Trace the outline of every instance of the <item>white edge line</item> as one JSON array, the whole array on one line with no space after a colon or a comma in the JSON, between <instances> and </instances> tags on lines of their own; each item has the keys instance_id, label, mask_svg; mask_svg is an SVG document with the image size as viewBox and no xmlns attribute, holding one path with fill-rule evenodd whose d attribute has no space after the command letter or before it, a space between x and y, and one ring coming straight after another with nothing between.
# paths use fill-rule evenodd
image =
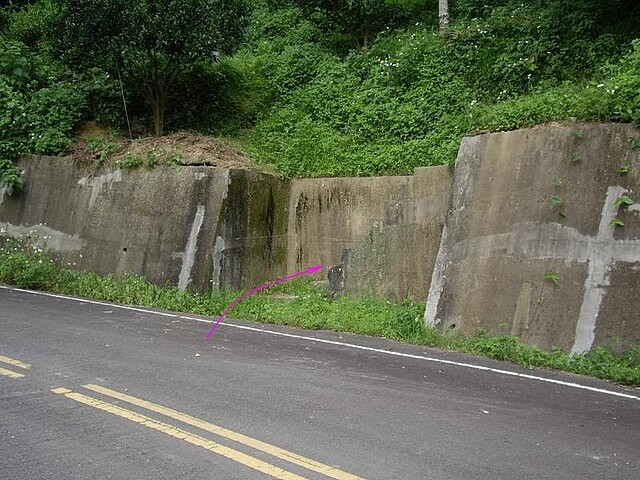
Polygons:
<instances>
[{"instance_id":1,"label":"white edge line","mask_svg":"<svg viewBox=\"0 0 640 480\"><path fill-rule=\"evenodd\" d=\"M538 381L610 395L640 401L640 397L620 392L569 382L495 368L455 361L380 349L354 344L274 331L260 328L221 322L222 325L240 329L279 336L356 349L394 356L409 358L473 369L509 376ZM215 321L178 314L151 310L138 307L128 306L93 300L18 288L0 285L1 289L9 290L62 299L98 305L149 314L195 321L210 324Z\"/></svg>"}]
</instances>

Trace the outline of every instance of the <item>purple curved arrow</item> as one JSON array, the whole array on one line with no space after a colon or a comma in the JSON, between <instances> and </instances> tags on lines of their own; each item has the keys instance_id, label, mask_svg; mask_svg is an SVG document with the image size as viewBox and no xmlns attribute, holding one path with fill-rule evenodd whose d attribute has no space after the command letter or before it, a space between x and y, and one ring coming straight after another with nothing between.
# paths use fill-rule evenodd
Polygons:
<instances>
[{"instance_id":1,"label":"purple curved arrow","mask_svg":"<svg viewBox=\"0 0 640 480\"><path fill-rule=\"evenodd\" d=\"M220 323L235 306L243 300L252 295L272 286L295 278L300 276L312 274L321 269L322 269L322 265L315 265L304 270L288 276L277 279L261 286L255 288L249 291L237 298L223 311L221 315L206 335L205 340L208 341L215 331Z\"/></svg>"}]
</instances>

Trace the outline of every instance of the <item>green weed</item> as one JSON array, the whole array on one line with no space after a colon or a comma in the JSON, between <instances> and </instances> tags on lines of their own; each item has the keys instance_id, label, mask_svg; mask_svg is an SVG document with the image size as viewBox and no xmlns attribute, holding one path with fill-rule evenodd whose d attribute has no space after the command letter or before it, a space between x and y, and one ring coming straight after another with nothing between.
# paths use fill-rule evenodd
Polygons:
<instances>
[{"instance_id":1,"label":"green weed","mask_svg":"<svg viewBox=\"0 0 640 480\"><path fill-rule=\"evenodd\" d=\"M97 135L89 137L86 140L87 145L94 156L95 159L98 164L103 164L115 153L120 149L119 141L119 136L116 132L112 132L106 137L101 135Z\"/></svg>"},{"instance_id":2,"label":"green weed","mask_svg":"<svg viewBox=\"0 0 640 480\"><path fill-rule=\"evenodd\" d=\"M554 195L550 197L549 201L552 208L555 208L561 206L564 202L564 198L558 195Z\"/></svg>"},{"instance_id":3,"label":"green weed","mask_svg":"<svg viewBox=\"0 0 640 480\"><path fill-rule=\"evenodd\" d=\"M117 162L118 168L131 169L136 168L140 166L144 163L144 158L136 153L128 152L124 154L122 159Z\"/></svg>"},{"instance_id":4,"label":"green weed","mask_svg":"<svg viewBox=\"0 0 640 480\"><path fill-rule=\"evenodd\" d=\"M616 198L614 205L617 207L633 205L634 201L630 196L626 195L622 195L622 196Z\"/></svg>"},{"instance_id":5,"label":"green weed","mask_svg":"<svg viewBox=\"0 0 640 480\"><path fill-rule=\"evenodd\" d=\"M561 276L558 274L552 271L547 271L544 275L543 279L551 281L554 285L558 286L561 280Z\"/></svg>"}]
</instances>

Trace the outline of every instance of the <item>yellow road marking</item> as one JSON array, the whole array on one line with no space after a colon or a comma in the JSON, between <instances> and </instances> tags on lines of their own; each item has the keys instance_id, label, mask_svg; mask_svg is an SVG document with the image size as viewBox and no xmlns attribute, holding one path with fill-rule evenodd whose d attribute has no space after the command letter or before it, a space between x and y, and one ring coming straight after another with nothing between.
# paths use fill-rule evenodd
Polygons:
<instances>
[{"instance_id":1,"label":"yellow road marking","mask_svg":"<svg viewBox=\"0 0 640 480\"><path fill-rule=\"evenodd\" d=\"M51 389L53 393L59 394L78 402L118 416L185 441L191 444L199 446L230 459L234 461L278 479L287 480L305 480L304 478L241 452L196 435L168 424L157 421L151 418L109 403L75 392L63 387Z\"/></svg>"},{"instance_id":2,"label":"yellow road marking","mask_svg":"<svg viewBox=\"0 0 640 480\"><path fill-rule=\"evenodd\" d=\"M88 384L82 386L93 391L155 412L228 439L245 445L310 470L338 480L364 480L361 478L340 470L270 444L199 419L166 407L156 404L94 384Z\"/></svg>"},{"instance_id":3,"label":"yellow road marking","mask_svg":"<svg viewBox=\"0 0 640 480\"><path fill-rule=\"evenodd\" d=\"M26 375L16 372L0 367L0 375L3 375L12 378L16 379L24 377Z\"/></svg>"},{"instance_id":4,"label":"yellow road marking","mask_svg":"<svg viewBox=\"0 0 640 480\"><path fill-rule=\"evenodd\" d=\"M8 357L0 355L0 362L19 367L20 368L27 369L27 370L31 368L31 365L15 359Z\"/></svg>"}]
</instances>

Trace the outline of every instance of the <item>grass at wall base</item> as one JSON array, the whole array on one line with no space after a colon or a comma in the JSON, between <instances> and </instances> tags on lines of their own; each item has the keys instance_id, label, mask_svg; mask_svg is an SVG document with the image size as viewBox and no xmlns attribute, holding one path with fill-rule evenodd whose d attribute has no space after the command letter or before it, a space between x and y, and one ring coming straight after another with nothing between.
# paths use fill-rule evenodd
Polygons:
<instances>
[{"instance_id":1,"label":"grass at wall base","mask_svg":"<svg viewBox=\"0 0 640 480\"><path fill-rule=\"evenodd\" d=\"M632 386L640 386L640 343L623 352L617 352L600 346L586 354L571 355L559 349L548 352L522 343L514 336L505 334L493 336L480 329L472 337L455 332L441 333L434 328L425 327L423 320L424 305L407 302L399 303L373 298L334 297L305 279L280 284L262 294L251 296L236 306L232 313L234 317L274 324L286 325L310 329L323 329L383 337L402 342L467 353L515 363L528 368L549 368L597 377ZM72 265L55 258L31 239L21 240L0 236L0 282L22 288L33 289L118 303L217 317L241 293L228 290L199 295L173 287L163 287L155 285L139 275L128 274L121 278L110 275L101 276L91 272L74 270Z\"/></svg>"}]
</instances>

